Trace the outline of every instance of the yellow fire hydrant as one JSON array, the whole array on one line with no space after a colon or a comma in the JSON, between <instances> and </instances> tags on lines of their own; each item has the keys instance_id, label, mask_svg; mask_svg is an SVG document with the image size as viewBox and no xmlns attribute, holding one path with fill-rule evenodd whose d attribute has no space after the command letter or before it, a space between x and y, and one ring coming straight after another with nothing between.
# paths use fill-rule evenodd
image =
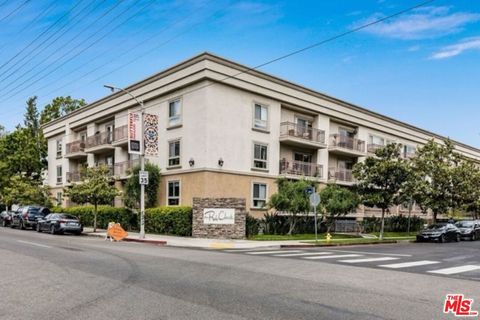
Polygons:
<instances>
[{"instance_id":1,"label":"yellow fire hydrant","mask_svg":"<svg viewBox=\"0 0 480 320\"><path fill-rule=\"evenodd\" d=\"M330 233L327 233L326 238L327 242L330 242L332 237Z\"/></svg>"}]
</instances>

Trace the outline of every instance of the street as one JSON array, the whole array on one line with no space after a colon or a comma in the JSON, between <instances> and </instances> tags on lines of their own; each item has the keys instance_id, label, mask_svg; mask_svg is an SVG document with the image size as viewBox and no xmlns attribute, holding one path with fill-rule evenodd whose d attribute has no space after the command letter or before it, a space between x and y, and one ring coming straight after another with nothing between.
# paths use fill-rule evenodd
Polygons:
<instances>
[{"instance_id":1,"label":"street","mask_svg":"<svg viewBox=\"0 0 480 320\"><path fill-rule=\"evenodd\" d=\"M478 310L480 272L475 270L444 275L425 272L428 270L480 265L479 253L480 241L444 244L424 244L352 247L347 249L283 249L239 251L220 251L165 247L135 243L111 243L95 237L60 236L0 228L1 281L0 319L241 319L448 319L442 312L445 295L449 293L461 293L476 300L473 307ZM431 265L394 269L377 266L424 260L439 262ZM338 259L304 259L308 257L329 256L328 250L337 250ZM384 261L344 262L339 260L372 259L385 257ZM274 255L295 255L284 257Z\"/></svg>"}]
</instances>

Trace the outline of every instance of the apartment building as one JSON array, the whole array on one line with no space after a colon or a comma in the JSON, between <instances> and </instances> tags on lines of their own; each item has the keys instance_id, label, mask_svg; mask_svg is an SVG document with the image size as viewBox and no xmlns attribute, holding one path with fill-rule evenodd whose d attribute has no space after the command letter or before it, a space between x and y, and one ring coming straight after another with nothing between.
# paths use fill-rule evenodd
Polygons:
<instances>
[{"instance_id":1,"label":"apartment building","mask_svg":"<svg viewBox=\"0 0 480 320\"><path fill-rule=\"evenodd\" d=\"M275 180L279 177L312 179L324 185L330 182L349 187L355 183L351 167L389 142L401 143L403 147L402 157L411 158L417 148L432 138L440 142L446 138L438 135L259 71L253 71L242 65L208 53L203 53L125 88L145 103L146 113L159 115L159 154L146 160L161 167L162 179L158 195L158 205L191 205L193 197L239 197L246 198L250 213L256 216L263 216L269 196L276 191ZM129 169L138 163L138 158L127 153L127 112L138 107L133 99L125 93L119 92L107 96L44 126L44 133L48 140L48 182L53 197L64 205L70 205L68 199L62 199L63 189L74 183L81 183L81 166L105 164L109 166L119 188L124 184ZM455 141L457 151L475 160L480 160L480 150ZM359 208L356 214L357 219L380 214L376 209ZM397 213L405 213L407 208L396 208ZM121 205L121 199L116 199L116 205Z\"/></svg>"}]
</instances>

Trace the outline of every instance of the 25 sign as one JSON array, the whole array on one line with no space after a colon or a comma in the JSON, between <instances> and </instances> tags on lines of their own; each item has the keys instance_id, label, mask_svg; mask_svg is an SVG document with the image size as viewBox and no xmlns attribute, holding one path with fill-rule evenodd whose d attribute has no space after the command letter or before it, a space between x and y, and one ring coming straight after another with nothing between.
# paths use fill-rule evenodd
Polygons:
<instances>
[{"instance_id":1,"label":"25 sign","mask_svg":"<svg viewBox=\"0 0 480 320\"><path fill-rule=\"evenodd\" d=\"M139 171L139 184L142 185L148 185L149 181L149 178L148 171Z\"/></svg>"}]
</instances>

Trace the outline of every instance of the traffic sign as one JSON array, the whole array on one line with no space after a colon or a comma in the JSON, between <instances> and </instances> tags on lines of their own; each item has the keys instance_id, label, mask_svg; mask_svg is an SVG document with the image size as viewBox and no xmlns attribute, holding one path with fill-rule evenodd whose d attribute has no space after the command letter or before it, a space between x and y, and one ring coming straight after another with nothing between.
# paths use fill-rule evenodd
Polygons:
<instances>
[{"instance_id":1,"label":"traffic sign","mask_svg":"<svg viewBox=\"0 0 480 320\"><path fill-rule=\"evenodd\" d=\"M142 185L148 185L149 183L149 178L148 171L139 171L139 184Z\"/></svg>"},{"instance_id":2,"label":"traffic sign","mask_svg":"<svg viewBox=\"0 0 480 320\"><path fill-rule=\"evenodd\" d=\"M311 206L316 207L320 204L320 195L317 193L312 193L309 197L310 202Z\"/></svg>"},{"instance_id":3,"label":"traffic sign","mask_svg":"<svg viewBox=\"0 0 480 320\"><path fill-rule=\"evenodd\" d=\"M305 189L305 193L308 195L310 195L314 193L315 192L315 188L313 187L308 187Z\"/></svg>"}]
</instances>

